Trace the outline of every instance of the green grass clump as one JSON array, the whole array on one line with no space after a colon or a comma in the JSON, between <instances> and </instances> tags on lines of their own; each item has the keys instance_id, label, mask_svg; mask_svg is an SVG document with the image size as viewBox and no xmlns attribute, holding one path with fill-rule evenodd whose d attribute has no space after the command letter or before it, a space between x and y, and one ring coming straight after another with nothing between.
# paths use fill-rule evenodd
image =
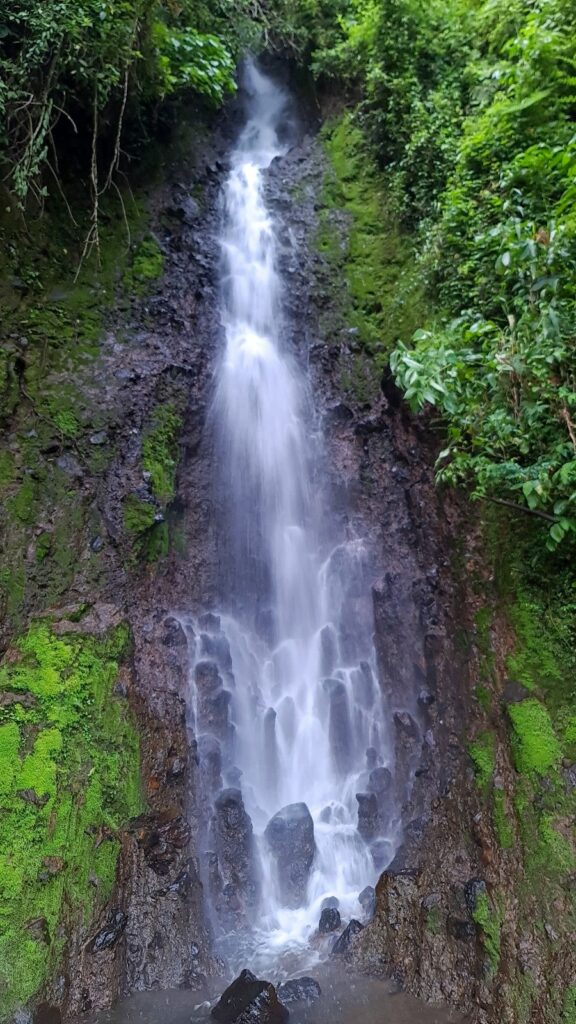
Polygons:
<instances>
[{"instance_id":1,"label":"green grass clump","mask_svg":"<svg viewBox=\"0 0 576 1024\"><path fill-rule=\"evenodd\" d=\"M152 281L156 280L161 276L164 266L164 257L160 246L151 235L142 240L135 251L131 267L125 272L124 285L127 291L137 295L142 295L146 293Z\"/></svg>"},{"instance_id":2,"label":"green grass clump","mask_svg":"<svg viewBox=\"0 0 576 1024\"><path fill-rule=\"evenodd\" d=\"M139 536L143 534L153 526L156 520L157 511L155 506L138 498L136 494L129 494L124 503L124 512L123 516L125 529L130 533Z\"/></svg>"},{"instance_id":3,"label":"green grass clump","mask_svg":"<svg viewBox=\"0 0 576 1024\"><path fill-rule=\"evenodd\" d=\"M173 499L175 491L175 478L177 462L176 454L179 435L182 425L182 417L174 403L169 402L158 406L154 411L150 428L144 435L142 447L142 462L144 470L150 473L152 490L155 498L164 506Z\"/></svg>"},{"instance_id":4,"label":"green grass clump","mask_svg":"<svg viewBox=\"0 0 576 1024\"><path fill-rule=\"evenodd\" d=\"M497 972L500 960L501 926L501 916L497 910L491 906L487 893L480 893L477 899L475 908L472 915L475 922L481 930L483 945L494 973Z\"/></svg>"},{"instance_id":5,"label":"green grass clump","mask_svg":"<svg viewBox=\"0 0 576 1024\"><path fill-rule=\"evenodd\" d=\"M576 985L571 985L566 989L563 1000L562 1009L561 1024L576 1024Z\"/></svg>"},{"instance_id":6,"label":"green grass clump","mask_svg":"<svg viewBox=\"0 0 576 1024\"><path fill-rule=\"evenodd\" d=\"M493 798L493 821L495 830L499 844L502 849L509 849L513 847L514 843L514 831L511 823L511 819L506 804L504 791L500 789L494 789Z\"/></svg>"},{"instance_id":7,"label":"green grass clump","mask_svg":"<svg viewBox=\"0 0 576 1024\"><path fill-rule=\"evenodd\" d=\"M495 766L495 735L488 730L479 734L477 738L469 745L468 751L474 765L476 781L480 789L485 790L488 786L492 778Z\"/></svg>"},{"instance_id":8,"label":"green grass clump","mask_svg":"<svg viewBox=\"0 0 576 1024\"><path fill-rule=\"evenodd\" d=\"M26 701L0 709L0 993L0 1021L4 1021L29 1000L57 968L64 941L63 937L81 924L88 926L93 916L109 896L114 884L121 826L141 809L138 739L125 701L113 694L120 659L127 650L129 634L122 626L102 638L72 634L65 638L55 635L47 621L38 621L21 637L0 668L0 690L26 695ZM42 920L44 937L38 939L26 926L32 920Z\"/></svg>"},{"instance_id":9,"label":"green grass clump","mask_svg":"<svg viewBox=\"0 0 576 1024\"><path fill-rule=\"evenodd\" d=\"M545 775L560 761L562 751L551 722L550 716L546 708L540 701L531 698L508 706L508 712L513 728L511 743L516 770L521 773Z\"/></svg>"}]
</instances>

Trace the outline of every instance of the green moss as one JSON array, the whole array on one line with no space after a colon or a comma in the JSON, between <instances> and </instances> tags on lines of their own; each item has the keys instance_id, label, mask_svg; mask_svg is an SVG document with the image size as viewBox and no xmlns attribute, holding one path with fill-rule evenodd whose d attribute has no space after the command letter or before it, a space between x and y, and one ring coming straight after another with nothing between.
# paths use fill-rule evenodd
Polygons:
<instances>
[{"instance_id":1,"label":"green moss","mask_svg":"<svg viewBox=\"0 0 576 1024\"><path fill-rule=\"evenodd\" d=\"M37 503L37 483L28 475L20 486L17 492L7 503L9 513L22 523L28 525L34 523L36 515Z\"/></svg>"},{"instance_id":2,"label":"green moss","mask_svg":"<svg viewBox=\"0 0 576 1024\"><path fill-rule=\"evenodd\" d=\"M5 487L13 481L15 475L14 460L10 452L6 451L0 451L0 487Z\"/></svg>"},{"instance_id":3,"label":"green moss","mask_svg":"<svg viewBox=\"0 0 576 1024\"><path fill-rule=\"evenodd\" d=\"M513 847L514 843L514 832L511 821L510 813L506 803L505 793L502 789L495 788L493 794L493 808L492 812L494 827L499 844L502 849L509 849Z\"/></svg>"},{"instance_id":4,"label":"green moss","mask_svg":"<svg viewBox=\"0 0 576 1024\"><path fill-rule=\"evenodd\" d=\"M498 971L500 959L501 927L501 915L497 908L493 907L486 893L481 893L477 898L476 904L473 914L473 918L480 930L484 947L494 974Z\"/></svg>"},{"instance_id":5,"label":"green moss","mask_svg":"<svg viewBox=\"0 0 576 1024\"><path fill-rule=\"evenodd\" d=\"M163 272L164 264L164 259L162 251L156 240L151 236L147 236L140 243L136 249L133 257L132 264L125 274L124 285L127 291L140 296L146 292L151 282L159 278Z\"/></svg>"},{"instance_id":6,"label":"green moss","mask_svg":"<svg viewBox=\"0 0 576 1024\"><path fill-rule=\"evenodd\" d=\"M442 915L437 907L432 907L427 913L425 923L426 930L430 932L433 935L437 935L441 933L443 929Z\"/></svg>"},{"instance_id":7,"label":"green moss","mask_svg":"<svg viewBox=\"0 0 576 1024\"><path fill-rule=\"evenodd\" d=\"M478 684L474 689L474 694L481 708L486 712L490 710L492 701L491 700L491 693L484 685Z\"/></svg>"},{"instance_id":8,"label":"green moss","mask_svg":"<svg viewBox=\"0 0 576 1024\"><path fill-rule=\"evenodd\" d=\"M423 289L415 270L411 240L399 230L396 218L387 201L386 184L366 146L361 130L355 125L349 114L326 127L323 136L330 167L325 177L316 246L329 265L330 286L334 299L334 307L326 315L335 322L342 320L357 333L359 341L376 361L376 369L383 369L387 360L387 354L398 339L408 340L423 318ZM344 225L341 220L342 212L347 220Z\"/></svg>"},{"instance_id":9,"label":"green moss","mask_svg":"<svg viewBox=\"0 0 576 1024\"><path fill-rule=\"evenodd\" d=\"M561 1024L576 1024L576 985L571 985L566 990L563 999L562 1007Z\"/></svg>"},{"instance_id":10,"label":"green moss","mask_svg":"<svg viewBox=\"0 0 576 1024\"><path fill-rule=\"evenodd\" d=\"M468 750L470 756L474 764L475 775L477 784L481 790L486 790L492 778L495 766L495 736L492 732L484 731L469 745Z\"/></svg>"},{"instance_id":11,"label":"green moss","mask_svg":"<svg viewBox=\"0 0 576 1024\"><path fill-rule=\"evenodd\" d=\"M130 533L136 536L140 536L150 529L155 523L157 514L157 510L154 505L144 501L134 494L129 494L124 502L123 516L125 529Z\"/></svg>"},{"instance_id":12,"label":"green moss","mask_svg":"<svg viewBox=\"0 0 576 1024\"><path fill-rule=\"evenodd\" d=\"M38 621L21 639L0 669L0 689L31 694L36 700L0 709L0 928L0 990L3 994L0 1017L4 1021L36 992L45 979L56 970L63 943L60 934L67 935L82 921L87 925L113 889L119 845L118 831L127 820L140 811L138 741L125 701L113 694L119 659L127 645L127 627L118 628L103 638L71 634L65 638L55 635L46 621ZM43 919L49 941L36 940L26 928L28 920ZM23 789L37 794L33 801L18 795Z\"/></svg>"},{"instance_id":13,"label":"green moss","mask_svg":"<svg viewBox=\"0 0 576 1024\"><path fill-rule=\"evenodd\" d=\"M150 428L145 432L142 445L142 462L144 470L150 474L153 494L164 507L174 497L177 460L176 456L178 439L182 424L182 417L173 401L155 407Z\"/></svg>"},{"instance_id":14,"label":"green moss","mask_svg":"<svg viewBox=\"0 0 576 1024\"><path fill-rule=\"evenodd\" d=\"M536 773L544 776L558 763L562 755L561 748L553 728L549 713L543 704L535 699L528 699L518 703L510 704L508 710L513 730L511 742L515 765L519 773Z\"/></svg>"},{"instance_id":15,"label":"green moss","mask_svg":"<svg viewBox=\"0 0 576 1024\"><path fill-rule=\"evenodd\" d=\"M11 791L18 766L18 753L21 739L19 727L16 722L10 722L0 726L0 798Z\"/></svg>"},{"instance_id":16,"label":"green moss","mask_svg":"<svg viewBox=\"0 0 576 1024\"><path fill-rule=\"evenodd\" d=\"M77 436L80 428L78 420L72 411L68 409L59 409L53 413L53 419L60 432L67 437L73 438Z\"/></svg>"}]
</instances>

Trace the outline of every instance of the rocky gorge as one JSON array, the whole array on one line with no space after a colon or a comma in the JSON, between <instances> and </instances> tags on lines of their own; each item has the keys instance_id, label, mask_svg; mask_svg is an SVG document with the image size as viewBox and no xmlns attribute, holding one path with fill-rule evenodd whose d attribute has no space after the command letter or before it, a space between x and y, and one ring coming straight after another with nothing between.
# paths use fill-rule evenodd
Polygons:
<instances>
[{"instance_id":1,"label":"rocky gorge","mask_svg":"<svg viewBox=\"0 0 576 1024\"><path fill-rule=\"evenodd\" d=\"M3 495L3 657L0 688L2 782L0 1008L7 1022L85 1021L135 991L202 988L211 977L225 989L226 965L216 947L209 902L225 922L235 921L257 903L260 880L253 874L252 827L233 776L223 780L217 747L228 728L227 654L216 617L227 572L218 526L225 512L222 493L214 489L213 373L222 339L219 305L221 194L241 113L233 103L209 131L161 167L158 183L146 191L142 236L127 255L110 254L114 269L107 287L120 301L78 284L37 297L12 279L5 341ZM264 196L276 226L287 346L306 375L325 449L325 477L314 481L343 533L368 539L370 587L353 589L348 605L350 633L359 621L372 622L379 682L389 706L395 773L372 761L368 787L358 794L358 831L368 843L378 838L392 802L401 808L401 838L366 903L361 929L323 909L321 927L343 961L361 975L385 977L424 1001L448 1005L479 1024L571 1021L574 986L574 766L557 749L544 694L527 685L522 659L536 659L528 615L510 616L502 591L510 522L478 514L461 494L437 489L432 468L443 437L429 417L410 414L386 369L369 356L365 341L380 329L409 330L410 312L390 299L405 272L401 242L383 216L376 173L364 171L353 130L332 98L302 95L295 139L264 173ZM288 823L282 809L266 826L287 904L300 905L315 855L306 806L299 802ZM202 626L203 659L194 665L199 720L209 721L211 738L195 735L190 683L190 623ZM391 246L386 281L371 279L374 245ZM379 211L361 245L358 206ZM300 828L296 853L282 837ZM273 986L257 993L277 1007ZM29 345L37 336L46 339L40 356Z\"/></svg>"}]
</instances>

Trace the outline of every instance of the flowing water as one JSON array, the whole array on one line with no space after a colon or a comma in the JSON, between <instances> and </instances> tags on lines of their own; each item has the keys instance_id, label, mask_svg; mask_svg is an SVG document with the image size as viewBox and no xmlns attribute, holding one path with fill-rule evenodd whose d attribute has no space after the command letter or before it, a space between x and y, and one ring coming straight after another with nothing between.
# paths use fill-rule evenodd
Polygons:
<instances>
[{"instance_id":1,"label":"flowing water","mask_svg":"<svg viewBox=\"0 0 576 1024\"><path fill-rule=\"evenodd\" d=\"M324 898L337 898L343 922L364 914L357 898L392 856L397 833L392 780L392 755L387 730L384 696L378 684L373 648L369 553L362 537L339 536L339 524L333 521L322 480L322 445L304 374L283 341L282 284L277 268L276 228L265 201L266 170L286 149L290 120L288 99L283 90L251 64L246 69L247 121L234 150L223 196L222 309L225 345L217 370L213 417L220 490L228 512L223 528L223 575L227 591L223 612L188 624L193 664L194 729L200 736L200 751L212 756L218 783L227 784L237 817L245 810L254 826L254 863L246 905L249 924L261 955L306 948L316 928ZM245 916L235 925L229 914L216 930L247 933ZM363 793L369 820L359 823L357 793ZM219 668L217 680L205 665L212 660ZM274 835L267 824L281 810ZM206 707L206 688L217 694Z\"/></svg>"}]
</instances>

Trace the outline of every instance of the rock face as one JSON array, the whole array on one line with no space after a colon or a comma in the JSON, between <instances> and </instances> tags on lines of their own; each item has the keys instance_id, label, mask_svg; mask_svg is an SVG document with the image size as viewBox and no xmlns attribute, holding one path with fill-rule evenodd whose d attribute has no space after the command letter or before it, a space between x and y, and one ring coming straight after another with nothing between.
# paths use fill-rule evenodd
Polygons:
<instances>
[{"instance_id":1,"label":"rock face","mask_svg":"<svg viewBox=\"0 0 576 1024\"><path fill-rule=\"evenodd\" d=\"M211 1015L218 1024L286 1024L290 1013L281 1002L273 985L269 982L257 979L249 970L244 969L239 976L225 991L218 1002L211 1010Z\"/></svg>"},{"instance_id":2,"label":"rock face","mask_svg":"<svg viewBox=\"0 0 576 1024\"><path fill-rule=\"evenodd\" d=\"M299 803L285 806L270 820L265 830L265 837L274 858L280 886L281 895L286 906L294 908L301 906L305 900L309 876L316 851L313 820L305 803Z\"/></svg>"},{"instance_id":3,"label":"rock face","mask_svg":"<svg viewBox=\"0 0 576 1024\"><path fill-rule=\"evenodd\" d=\"M221 792L215 802L211 828L211 839L214 846L216 860L212 863L211 882L214 887L212 893L215 907L226 927L238 927L246 923L257 904L259 895L258 867L251 820L244 807L241 790L229 787Z\"/></svg>"}]
</instances>

